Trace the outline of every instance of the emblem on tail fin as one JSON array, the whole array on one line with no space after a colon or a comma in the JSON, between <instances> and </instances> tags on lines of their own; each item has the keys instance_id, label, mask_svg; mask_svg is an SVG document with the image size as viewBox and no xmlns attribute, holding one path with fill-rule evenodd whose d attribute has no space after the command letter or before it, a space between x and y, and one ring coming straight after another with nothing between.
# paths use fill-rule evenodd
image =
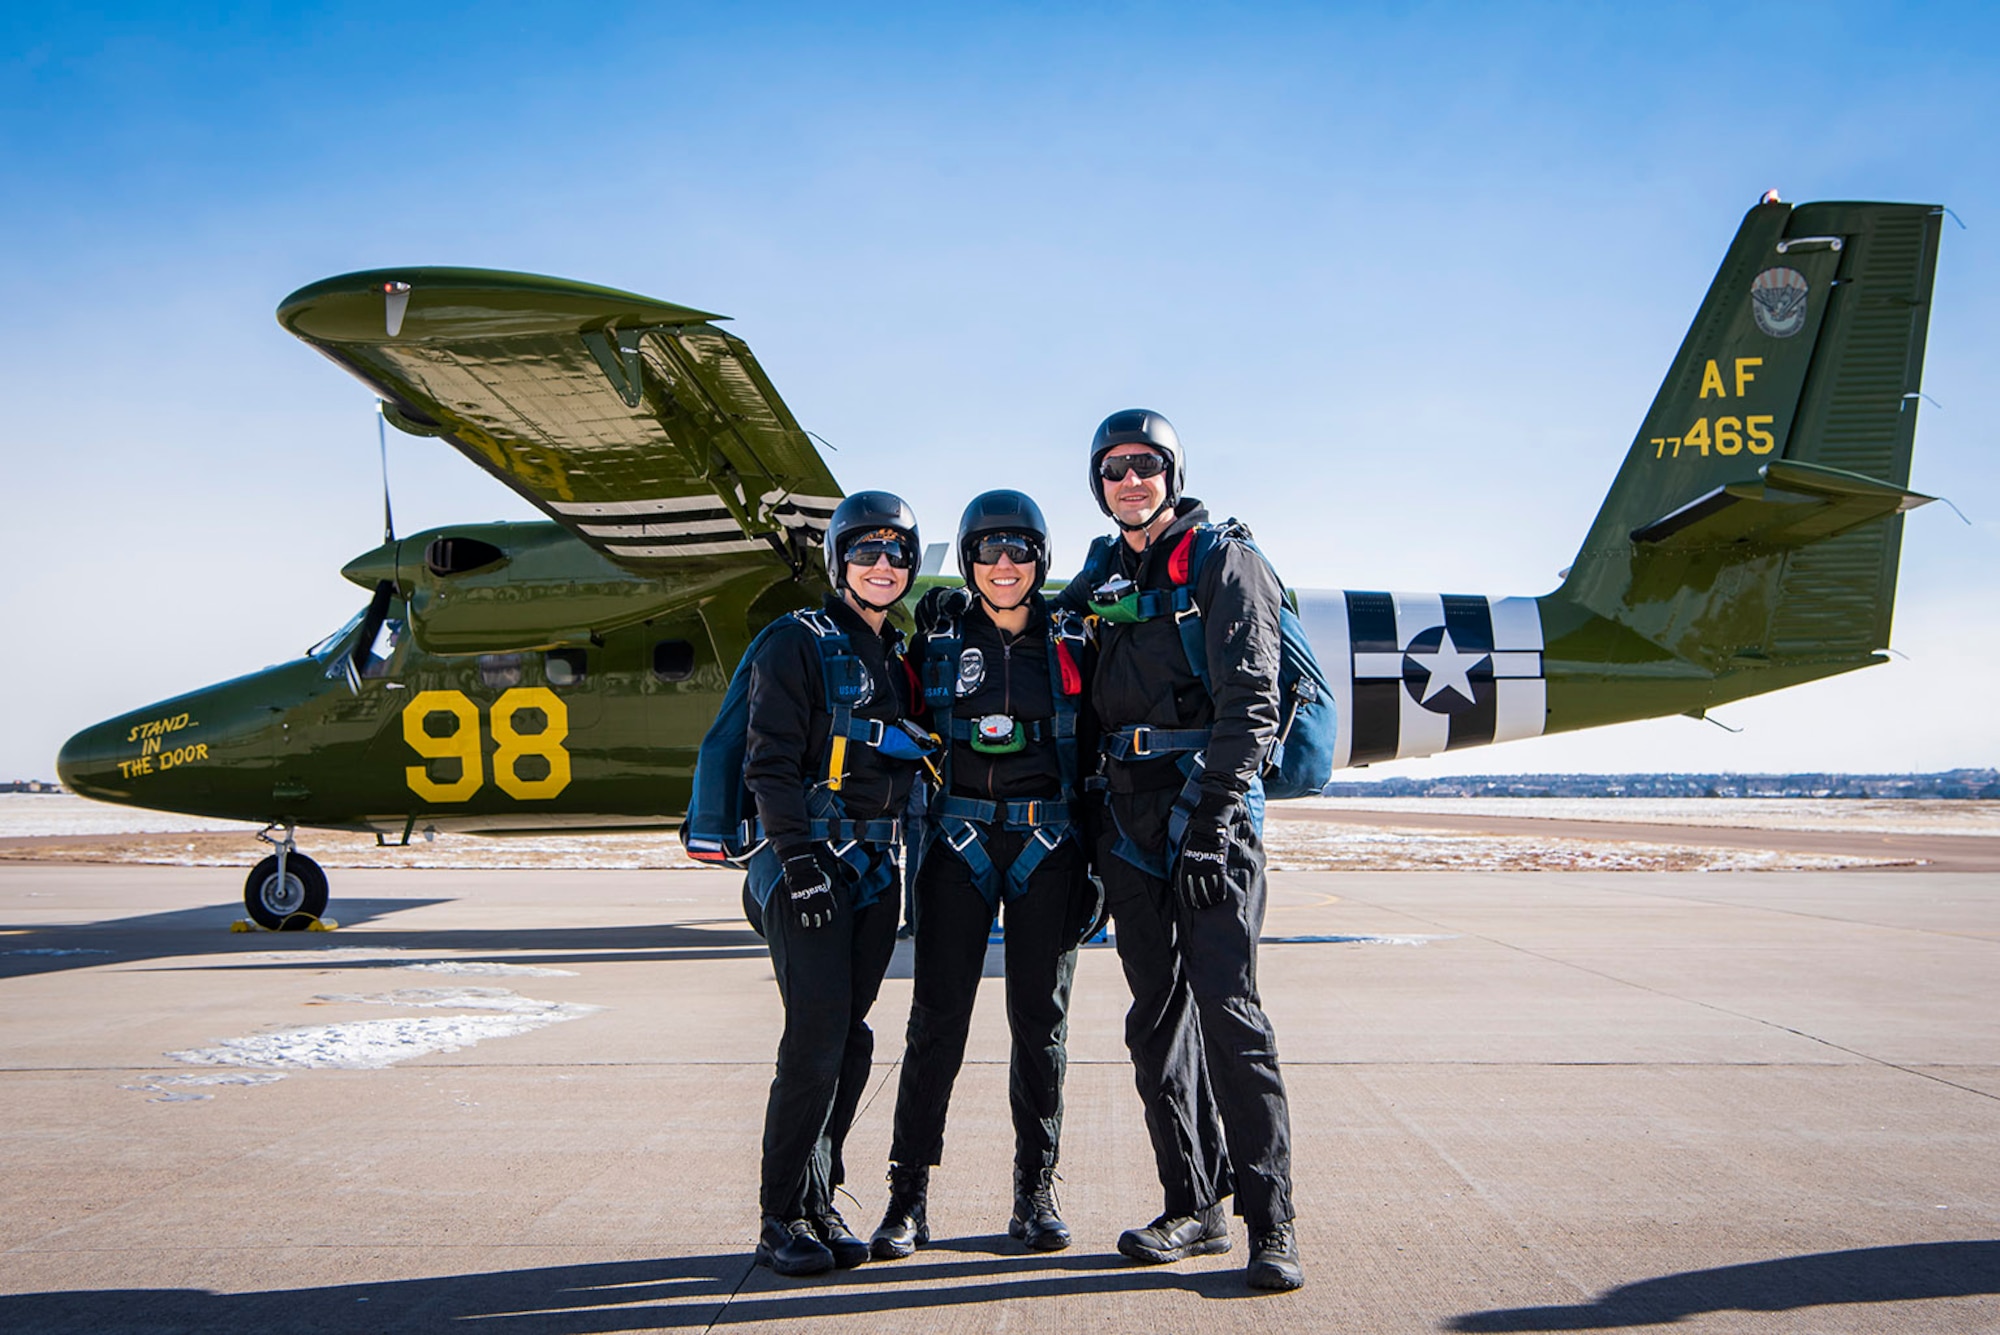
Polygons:
<instances>
[{"instance_id":1,"label":"emblem on tail fin","mask_svg":"<svg viewBox=\"0 0 2000 1335\"><path fill-rule=\"evenodd\" d=\"M1753 317L1758 328L1767 335L1776 338L1790 338L1804 328L1808 307L1809 285L1807 279L1796 270L1784 266L1763 270L1752 282L1750 295Z\"/></svg>"}]
</instances>

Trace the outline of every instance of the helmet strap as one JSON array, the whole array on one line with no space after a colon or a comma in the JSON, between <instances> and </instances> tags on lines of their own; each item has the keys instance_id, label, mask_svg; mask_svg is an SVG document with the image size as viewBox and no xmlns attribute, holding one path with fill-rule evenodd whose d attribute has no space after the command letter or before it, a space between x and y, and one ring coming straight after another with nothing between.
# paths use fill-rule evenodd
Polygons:
<instances>
[{"instance_id":1,"label":"helmet strap","mask_svg":"<svg viewBox=\"0 0 2000 1335\"><path fill-rule=\"evenodd\" d=\"M1122 530L1129 532L1142 532L1150 529L1160 516L1172 507L1178 498L1169 495L1145 520L1138 523L1128 523L1112 515L1115 524ZM1146 543L1150 547L1150 535Z\"/></svg>"},{"instance_id":2,"label":"helmet strap","mask_svg":"<svg viewBox=\"0 0 2000 1335\"><path fill-rule=\"evenodd\" d=\"M1010 607L1003 608L994 603L978 586L976 581L968 581L968 586L977 600L991 611L1008 612L1020 609L1028 604L1034 593L1032 587Z\"/></svg>"},{"instance_id":3,"label":"helmet strap","mask_svg":"<svg viewBox=\"0 0 2000 1335\"><path fill-rule=\"evenodd\" d=\"M906 581L904 592L888 604L877 604L864 597L848 580L845 570L843 570L841 593L856 604L879 613L886 614L908 594L910 584Z\"/></svg>"}]
</instances>

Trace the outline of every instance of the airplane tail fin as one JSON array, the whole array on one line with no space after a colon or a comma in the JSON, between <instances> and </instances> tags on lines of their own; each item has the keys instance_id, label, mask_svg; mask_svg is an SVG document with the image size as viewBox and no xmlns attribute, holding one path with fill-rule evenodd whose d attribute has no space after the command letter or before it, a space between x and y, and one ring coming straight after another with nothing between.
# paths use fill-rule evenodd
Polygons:
<instances>
[{"instance_id":1,"label":"airplane tail fin","mask_svg":"<svg viewBox=\"0 0 2000 1335\"><path fill-rule=\"evenodd\" d=\"M1555 638L1600 617L1636 634L1620 650L1601 645L1590 657L1671 655L1718 679L1743 670L1764 680L1710 694L1711 703L1874 662L1888 643L1904 511L1931 499L1907 490L1942 210L1919 204L1769 202L1748 213L1563 585L1542 604Z\"/></svg>"}]
</instances>

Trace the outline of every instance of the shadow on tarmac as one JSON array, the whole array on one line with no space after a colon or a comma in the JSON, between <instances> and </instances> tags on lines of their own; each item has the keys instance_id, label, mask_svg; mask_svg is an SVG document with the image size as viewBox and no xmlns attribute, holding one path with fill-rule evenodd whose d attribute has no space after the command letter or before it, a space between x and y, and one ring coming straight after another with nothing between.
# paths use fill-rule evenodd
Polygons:
<instances>
[{"instance_id":1,"label":"shadow on tarmac","mask_svg":"<svg viewBox=\"0 0 2000 1335\"><path fill-rule=\"evenodd\" d=\"M207 906L90 923L14 929L0 939L0 980L115 963L213 958L213 964L182 964L175 967L245 969L325 969L329 949L380 950L386 955L376 960L341 958L341 968L390 967L411 961L396 954L427 951L507 952L507 963L548 966L611 960L635 962L760 957L767 953L763 942L739 917L705 922L616 927L399 930L385 920L394 914L450 901L444 899L403 898L399 899L342 899L336 916L344 927L376 924L365 937L311 933L231 933L229 925L241 916L240 904ZM236 963L230 957L281 953L295 958Z\"/></svg>"},{"instance_id":2,"label":"shadow on tarmac","mask_svg":"<svg viewBox=\"0 0 2000 1335\"><path fill-rule=\"evenodd\" d=\"M184 1289L116 1289L0 1295L0 1329L67 1335L127 1335L226 1330L345 1332L435 1332L457 1322L480 1320L487 1329L569 1335L691 1328L799 1318L843 1317L1106 1292L1189 1291L1213 1299L1252 1298L1238 1268L1185 1273L1137 1266L1114 1254L1026 1253L1001 1236L941 1242L909 1261L864 1266L808 1279L783 1279L753 1265L747 1252L231 1294Z\"/></svg>"},{"instance_id":3,"label":"shadow on tarmac","mask_svg":"<svg viewBox=\"0 0 2000 1335\"><path fill-rule=\"evenodd\" d=\"M1443 1328L1454 1332L1527 1332L1588 1330L1670 1324L1698 1314L1727 1311L1774 1312L1829 1305L1899 1302L2000 1294L2000 1240L1912 1244L1812 1254L1664 1276L1619 1286L1584 1304L1476 1312L1452 1318Z\"/></svg>"}]
</instances>

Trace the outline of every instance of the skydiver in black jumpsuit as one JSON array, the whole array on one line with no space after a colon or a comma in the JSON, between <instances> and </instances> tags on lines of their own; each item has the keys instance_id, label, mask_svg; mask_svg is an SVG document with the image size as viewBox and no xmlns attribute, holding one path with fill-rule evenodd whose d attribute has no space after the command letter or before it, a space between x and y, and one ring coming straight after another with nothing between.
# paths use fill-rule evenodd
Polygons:
<instances>
[{"instance_id":1,"label":"skydiver in black jumpsuit","mask_svg":"<svg viewBox=\"0 0 2000 1335\"><path fill-rule=\"evenodd\" d=\"M751 664L744 774L767 843L751 858L748 884L768 945L786 1016L765 1118L760 1189L761 1229L755 1259L784 1275L813 1274L866 1261L869 1245L851 1233L833 1204L832 1192L844 1179L842 1147L869 1077L874 1038L865 1021L893 952L901 904L896 853L919 759L908 733L895 725L918 712L914 679L901 658L901 634L886 624L886 613L907 591L921 551L913 513L901 500L884 492L859 492L836 508L825 539L834 590L818 612L795 614L764 637ZM850 701L855 737L842 737L828 703L835 694ZM837 664L844 678L829 695L828 663ZM850 653L827 656L843 638ZM865 740L880 724L880 746Z\"/></svg>"},{"instance_id":2,"label":"skydiver in black jumpsuit","mask_svg":"<svg viewBox=\"0 0 2000 1335\"><path fill-rule=\"evenodd\" d=\"M1198 501L1182 497L1183 455L1172 425L1158 413L1132 409L1106 418L1092 444L1089 479L1100 506L1121 530L1095 547L1083 577L1065 587L1060 601L1098 613L1098 659L1089 694L1101 728L1106 805L1095 856L1133 1001L1125 1031L1166 1201L1161 1217L1120 1237L1119 1250L1132 1259L1157 1263L1230 1249L1221 1200L1233 1191L1252 1243L1246 1278L1253 1288L1290 1290L1304 1283L1292 1220L1289 1111L1271 1024L1260 1006L1254 957L1266 905L1260 772L1278 731L1279 585L1268 564L1244 542L1219 541L1197 574L1186 567L1194 529L1208 518ZM1175 615L1159 615L1161 600L1178 586L1192 591L1205 646L1208 685L1190 664Z\"/></svg>"},{"instance_id":3,"label":"skydiver in black jumpsuit","mask_svg":"<svg viewBox=\"0 0 2000 1335\"><path fill-rule=\"evenodd\" d=\"M930 695L934 729L948 710L950 722L949 791L931 800L922 864L915 874L915 956L913 1002L894 1118L890 1202L871 1246L878 1260L907 1256L930 1237L926 1212L929 1169L941 1161L948 1104L962 1061L992 925L1004 905L1005 992L1011 1043L1009 1094L1015 1138L1015 1205L1008 1232L1034 1250L1059 1250L1071 1244L1052 1189L1060 1144L1067 1010L1079 939L1095 915L1096 900L1086 875L1087 848L1072 808L1078 754L1093 755L1088 723L1078 727L1086 658L1081 618L1068 616L1069 638L1061 636L1038 589L1046 573L1047 531L1039 506L1020 492L998 491L974 498L960 525L957 550L968 588L933 591L920 606L912 654Z\"/></svg>"}]
</instances>

